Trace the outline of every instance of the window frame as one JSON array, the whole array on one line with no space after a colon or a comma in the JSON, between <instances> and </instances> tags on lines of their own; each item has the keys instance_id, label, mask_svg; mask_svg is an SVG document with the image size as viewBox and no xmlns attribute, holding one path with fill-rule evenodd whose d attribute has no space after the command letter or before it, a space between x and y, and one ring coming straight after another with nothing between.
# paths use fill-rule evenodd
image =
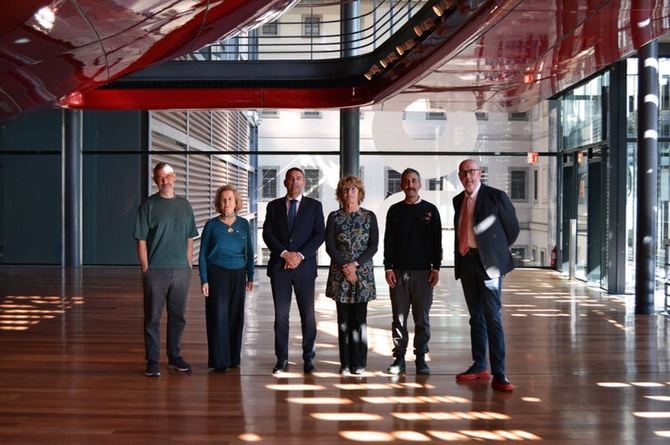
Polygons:
<instances>
[{"instance_id":1,"label":"window frame","mask_svg":"<svg viewBox=\"0 0 670 445\"><path fill-rule=\"evenodd\" d=\"M387 166L385 169L384 175L385 193L385 197L389 197L396 193L400 192L402 190L400 186L401 180L401 172L397 172L396 170L392 168ZM397 191L391 191L392 188L395 189L395 180L396 182L395 174L397 174ZM391 187L390 181L393 180L393 186ZM391 178L392 174L395 177Z\"/></svg>"},{"instance_id":2,"label":"window frame","mask_svg":"<svg viewBox=\"0 0 670 445\"><path fill-rule=\"evenodd\" d=\"M277 198L278 188L278 182L279 166L264 166L260 168L260 187L259 200L265 202L273 200ZM266 185L265 176L265 171L272 171L273 169L275 173L273 181L267 181L274 184L274 196L265 196Z\"/></svg>"},{"instance_id":3,"label":"window frame","mask_svg":"<svg viewBox=\"0 0 670 445\"><path fill-rule=\"evenodd\" d=\"M321 30L322 16L315 14L306 14L302 16L302 36L306 38L321 37Z\"/></svg>"},{"instance_id":4,"label":"window frame","mask_svg":"<svg viewBox=\"0 0 670 445\"><path fill-rule=\"evenodd\" d=\"M529 116L528 112L509 112L508 115L508 121L515 122L525 122L529 121Z\"/></svg>"},{"instance_id":5,"label":"window frame","mask_svg":"<svg viewBox=\"0 0 670 445\"><path fill-rule=\"evenodd\" d=\"M321 111L315 110L303 110L300 115L301 119L322 119L323 115Z\"/></svg>"},{"instance_id":6,"label":"window frame","mask_svg":"<svg viewBox=\"0 0 670 445\"><path fill-rule=\"evenodd\" d=\"M305 181L304 196L319 200L321 199L321 181L322 173L320 169L316 168L305 168L303 169ZM317 172L316 184L315 185L311 183L310 174L313 172Z\"/></svg>"},{"instance_id":7,"label":"window frame","mask_svg":"<svg viewBox=\"0 0 670 445\"><path fill-rule=\"evenodd\" d=\"M261 35L264 36L278 36L279 34L279 22L280 21L276 20L271 22L266 23L261 26Z\"/></svg>"},{"instance_id":8,"label":"window frame","mask_svg":"<svg viewBox=\"0 0 670 445\"><path fill-rule=\"evenodd\" d=\"M529 202L529 169L526 167L508 167L509 183L509 197L512 202L527 203ZM522 198L515 196L514 191L515 191L514 186L513 173L517 173L519 172L524 173L524 197Z\"/></svg>"},{"instance_id":9,"label":"window frame","mask_svg":"<svg viewBox=\"0 0 670 445\"><path fill-rule=\"evenodd\" d=\"M266 119L280 119L279 110L273 109L262 109L259 114L261 118Z\"/></svg>"}]
</instances>

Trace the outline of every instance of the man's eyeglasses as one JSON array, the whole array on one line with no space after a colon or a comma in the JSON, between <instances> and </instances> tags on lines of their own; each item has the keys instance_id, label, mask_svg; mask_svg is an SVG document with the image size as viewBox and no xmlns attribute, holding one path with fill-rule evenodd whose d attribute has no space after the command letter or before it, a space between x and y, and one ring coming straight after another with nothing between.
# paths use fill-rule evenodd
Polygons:
<instances>
[{"instance_id":1,"label":"man's eyeglasses","mask_svg":"<svg viewBox=\"0 0 670 445\"><path fill-rule=\"evenodd\" d=\"M474 176L478 171L479 173L480 169L468 169L466 170L459 170L458 175L462 177L469 176Z\"/></svg>"}]
</instances>

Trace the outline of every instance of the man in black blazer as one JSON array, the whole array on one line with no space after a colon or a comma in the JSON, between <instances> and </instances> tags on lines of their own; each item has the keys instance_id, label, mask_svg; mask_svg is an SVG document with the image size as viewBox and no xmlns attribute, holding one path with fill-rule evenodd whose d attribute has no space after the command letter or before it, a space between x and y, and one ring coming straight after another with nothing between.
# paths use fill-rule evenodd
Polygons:
<instances>
[{"instance_id":1,"label":"man in black blazer","mask_svg":"<svg viewBox=\"0 0 670 445\"><path fill-rule=\"evenodd\" d=\"M267 268L267 274L270 278L275 311L275 351L277 362L272 372L277 373L288 371L288 352L289 318L292 291L294 290L301 318L304 372L309 375L317 370L313 362L315 355L316 325L314 306L314 292L317 273L317 250L324 241L325 226L322 206L319 201L303 196L305 184L304 172L298 168L291 168L286 173L284 184L287 190L287 196L272 201L268 204L263 229L263 238L271 253Z\"/></svg>"},{"instance_id":2,"label":"man in black blazer","mask_svg":"<svg viewBox=\"0 0 670 445\"><path fill-rule=\"evenodd\" d=\"M455 275L461 282L470 315L471 337L471 346L474 363L470 368L456 376L456 381L463 382L479 379L487 379L491 376L487 369L486 352L488 343L491 366L493 377L492 388L501 391L513 391L515 387L508 380L505 373L505 346L501 315L501 301L502 277L514 268L510 248L519 234L519 225L514 208L508 196L502 191L481 183L481 168L476 161L469 159L460 163L458 172L459 178L465 190L452 199L455 211L454 225L456 229L455 244Z\"/></svg>"}]
</instances>

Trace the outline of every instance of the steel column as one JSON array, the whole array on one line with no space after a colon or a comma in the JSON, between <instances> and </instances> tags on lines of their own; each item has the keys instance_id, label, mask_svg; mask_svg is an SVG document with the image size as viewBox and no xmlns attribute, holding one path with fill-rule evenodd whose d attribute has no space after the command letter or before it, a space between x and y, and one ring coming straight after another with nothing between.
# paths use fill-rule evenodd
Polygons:
<instances>
[{"instance_id":1,"label":"steel column","mask_svg":"<svg viewBox=\"0 0 670 445\"><path fill-rule=\"evenodd\" d=\"M82 262L82 115L83 111L64 109L63 113L62 142L62 224L63 228L62 239L62 266L68 268L81 266Z\"/></svg>"},{"instance_id":2,"label":"steel column","mask_svg":"<svg viewBox=\"0 0 670 445\"><path fill-rule=\"evenodd\" d=\"M657 142L658 134L659 103L658 48L657 42L650 42L638 50L638 67L637 156L637 211L635 309L635 314L653 314L654 304L657 236L656 232L657 212L657 198L658 146Z\"/></svg>"},{"instance_id":3,"label":"steel column","mask_svg":"<svg viewBox=\"0 0 670 445\"><path fill-rule=\"evenodd\" d=\"M358 176L360 172L360 109L357 107L340 110L340 176L353 175ZM341 5L341 49L342 57L348 57L356 55L357 52L356 48L359 44L358 40L361 28L360 9L360 0L355 0Z\"/></svg>"}]
</instances>

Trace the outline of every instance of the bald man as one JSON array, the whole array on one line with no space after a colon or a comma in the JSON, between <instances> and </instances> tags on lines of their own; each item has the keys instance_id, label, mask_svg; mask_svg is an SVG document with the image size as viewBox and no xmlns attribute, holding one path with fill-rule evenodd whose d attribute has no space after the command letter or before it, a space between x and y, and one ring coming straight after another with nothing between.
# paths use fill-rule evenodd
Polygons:
<instances>
[{"instance_id":1,"label":"bald man","mask_svg":"<svg viewBox=\"0 0 670 445\"><path fill-rule=\"evenodd\" d=\"M519 234L519 226L514 207L506 194L502 191L481 183L481 167L475 160L467 159L459 164L458 175L465 190L452 199L455 211L454 225L456 229L455 246L455 275L461 282L470 316L472 357L474 361L471 367L456 376L456 381L465 382L480 379L488 379L491 375L487 368L486 354L488 346L493 377L492 388L499 391L513 391L515 387L507 380L505 368L505 346L501 315L501 303L502 277L514 268L510 248Z\"/></svg>"},{"instance_id":2,"label":"bald man","mask_svg":"<svg viewBox=\"0 0 670 445\"><path fill-rule=\"evenodd\" d=\"M191 205L185 198L175 195L174 190L176 176L172 167L166 163L158 163L153 170L153 179L159 190L148 198L139 208L134 230L138 256L143 277L144 305L144 329L146 368L144 373L148 377L160 377L159 361L160 357L160 321L163 308L167 305L168 322L167 333L167 346L168 368L180 372L190 372L192 368L181 356L181 338L185 323L185 312L188 292L190 284L193 250L193 238L198 236L194 215Z\"/></svg>"}]
</instances>

